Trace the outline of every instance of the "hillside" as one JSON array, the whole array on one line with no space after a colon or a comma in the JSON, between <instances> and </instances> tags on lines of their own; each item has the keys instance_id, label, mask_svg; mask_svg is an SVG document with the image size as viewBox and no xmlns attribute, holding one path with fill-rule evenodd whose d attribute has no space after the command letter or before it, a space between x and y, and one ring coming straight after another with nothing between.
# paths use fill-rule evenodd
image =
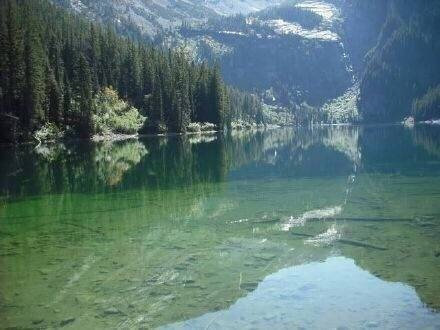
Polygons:
<instances>
[{"instance_id":1,"label":"hillside","mask_svg":"<svg viewBox=\"0 0 440 330\"><path fill-rule=\"evenodd\" d=\"M381 122L400 121L405 117L413 115L420 120L436 119L440 118L440 39L439 35L440 27L440 2L436 0L424 1L412 1L394 0L388 2L386 13L386 19L381 29L377 44L369 52L366 58L366 65L360 87L360 99L359 104L365 120L371 122Z\"/></svg>"}]
</instances>

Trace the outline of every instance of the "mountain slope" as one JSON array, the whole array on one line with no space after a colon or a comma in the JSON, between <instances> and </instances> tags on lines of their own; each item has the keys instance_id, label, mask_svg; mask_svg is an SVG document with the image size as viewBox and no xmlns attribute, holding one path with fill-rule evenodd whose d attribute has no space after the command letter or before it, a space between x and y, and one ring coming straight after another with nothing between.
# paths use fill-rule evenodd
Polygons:
<instances>
[{"instance_id":1,"label":"mountain slope","mask_svg":"<svg viewBox=\"0 0 440 330\"><path fill-rule=\"evenodd\" d=\"M329 2L319 1L298 1L293 3L270 8L245 16L223 17L209 20L206 24L195 26L185 26L180 29L180 35L184 37L184 45L196 53L198 58L219 62L227 82L248 90L257 90L265 99L266 103L285 106L298 111L304 105L319 107L329 100L341 96L354 84L354 74L349 56L345 48L341 31L342 19L339 8Z\"/></svg>"},{"instance_id":2,"label":"mountain slope","mask_svg":"<svg viewBox=\"0 0 440 330\"><path fill-rule=\"evenodd\" d=\"M412 114L423 120L435 118L440 118L440 39L439 35L440 27L440 1L436 0L416 1L394 0L388 2L385 22L382 27L377 43L366 56L366 65L360 87L360 96L359 105L365 120L371 122L382 122L399 121Z\"/></svg>"}]
</instances>

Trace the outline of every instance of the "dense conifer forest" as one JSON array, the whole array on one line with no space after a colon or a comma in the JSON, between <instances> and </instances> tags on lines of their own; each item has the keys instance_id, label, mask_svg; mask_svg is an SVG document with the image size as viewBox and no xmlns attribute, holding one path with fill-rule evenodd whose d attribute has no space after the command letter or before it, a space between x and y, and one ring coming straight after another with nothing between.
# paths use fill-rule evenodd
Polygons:
<instances>
[{"instance_id":1,"label":"dense conifer forest","mask_svg":"<svg viewBox=\"0 0 440 330\"><path fill-rule=\"evenodd\" d=\"M76 136L87 137L100 132L95 119L97 114L111 118L106 122L119 123L112 126L117 133L135 133L135 131L156 133L169 132L185 132L190 122L209 122L222 129L239 119L251 122L262 122L262 106L255 96L231 89L224 84L218 67L189 61L183 51L171 51L154 48L149 45L118 36L112 28L91 23L57 8L45 0L24 1L20 0L0 1L0 95L1 139L9 141L27 140L36 131L48 125L53 130ZM124 122L110 117L125 114ZM102 111L104 105L118 108Z\"/></svg>"}]
</instances>

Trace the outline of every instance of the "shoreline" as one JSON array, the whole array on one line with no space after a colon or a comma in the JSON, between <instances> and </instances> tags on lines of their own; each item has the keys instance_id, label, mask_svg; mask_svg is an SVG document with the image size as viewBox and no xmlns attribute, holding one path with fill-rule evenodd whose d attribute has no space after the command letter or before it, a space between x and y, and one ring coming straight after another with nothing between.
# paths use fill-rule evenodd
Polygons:
<instances>
[{"instance_id":1,"label":"shoreline","mask_svg":"<svg viewBox=\"0 0 440 330\"><path fill-rule=\"evenodd\" d=\"M95 143L124 141L128 140L144 138L161 137L192 136L214 135L225 132L221 130L211 130L207 131L190 132L180 133L171 132L167 133L148 133L126 134L118 134L94 135L89 138L73 137L66 137L50 140L40 140L37 144L35 140L31 140L19 142L0 142L0 147L31 145L37 146L43 144L49 144L61 142L82 141L94 142ZM372 126L395 126L400 125L405 126L403 122L391 122L389 123L322 123L311 125L271 125L257 126L238 128L233 128L229 131L241 132L249 131L275 129L290 127L329 127ZM414 126L420 125L435 126L440 125L440 120L430 120L426 121L419 121L414 123Z\"/></svg>"},{"instance_id":2,"label":"shoreline","mask_svg":"<svg viewBox=\"0 0 440 330\"><path fill-rule=\"evenodd\" d=\"M94 135L88 138L74 137L66 137L55 139L43 140L39 141L35 140L30 140L18 142L0 142L0 146L10 146L33 145L37 146L43 144L50 144L62 142L79 141L85 141L97 143L106 142L115 142L136 139L142 138L161 137L191 136L204 135L216 135L225 131L219 130L211 130L209 131L192 132L180 133L176 133L172 132L166 133L161 133L157 134L153 133L121 134L116 134ZM233 129L233 131L249 131L257 129L272 129L275 127L265 127L238 129Z\"/></svg>"}]
</instances>

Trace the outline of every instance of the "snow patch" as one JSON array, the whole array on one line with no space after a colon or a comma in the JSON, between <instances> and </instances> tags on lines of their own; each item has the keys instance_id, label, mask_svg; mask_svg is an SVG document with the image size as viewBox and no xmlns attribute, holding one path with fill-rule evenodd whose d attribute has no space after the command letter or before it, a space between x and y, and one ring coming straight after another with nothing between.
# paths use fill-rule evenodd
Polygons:
<instances>
[{"instance_id":1,"label":"snow patch","mask_svg":"<svg viewBox=\"0 0 440 330\"><path fill-rule=\"evenodd\" d=\"M325 41L339 41L339 37L336 33L329 30L307 29L303 28L300 24L293 22L287 22L281 19L267 21L266 24L273 29L277 34L284 35L296 35L308 39L313 39Z\"/></svg>"},{"instance_id":2,"label":"snow patch","mask_svg":"<svg viewBox=\"0 0 440 330\"><path fill-rule=\"evenodd\" d=\"M219 34L237 35L242 36L246 36L248 35L242 32L236 31L219 31Z\"/></svg>"},{"instance_id":3,"label":"snow patch","mask_svg":"<svg viewBox=\"0 0 440 330\"><path fill-rule=\"evenodd\" d=\"M301 9L308 10L322 17L323 20L330 23L334 21L338 15L339 13L338 9L333 5L329 3L318 1L305 1L296 4L296 7Z\"/></svg>"}]
</instances>

